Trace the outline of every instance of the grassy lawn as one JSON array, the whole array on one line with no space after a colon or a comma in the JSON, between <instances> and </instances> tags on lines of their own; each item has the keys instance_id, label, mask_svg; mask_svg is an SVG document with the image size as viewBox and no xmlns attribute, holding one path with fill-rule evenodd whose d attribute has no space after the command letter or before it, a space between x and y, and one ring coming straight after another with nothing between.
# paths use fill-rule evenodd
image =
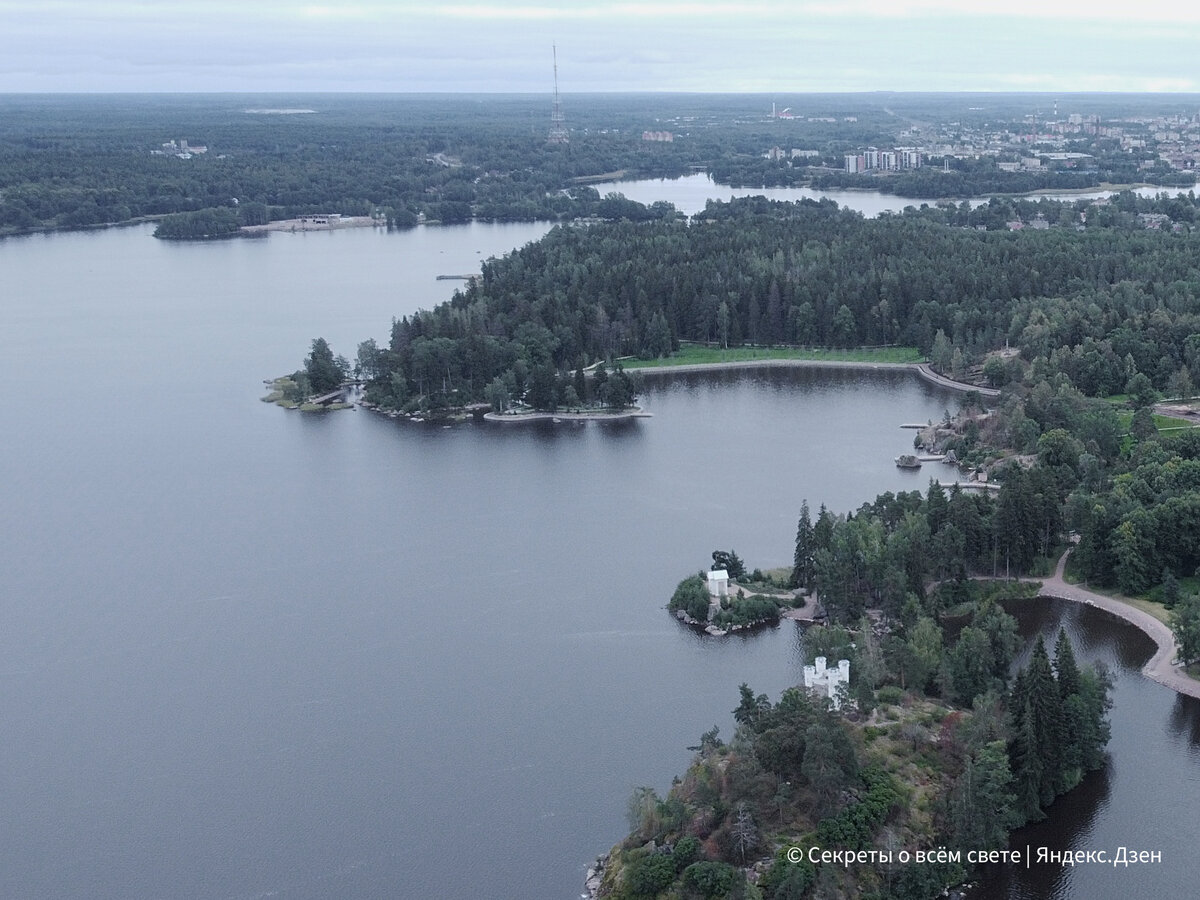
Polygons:
<instances>
[{"instance_id":1,"label":"grassy lawn","mask_svg":"<svg viewBox=\"0 0 1200 900\"><path fill-rule=\"evenodd\" d=\"M1070 572L1068 566L1068 572L1064 574L1065 580L1072 584L1080 585L1088 590L1111 598L1143 611L1147 613L1165 624L1170 625L1170 611L1160 602L1154 599L1158 594L1159 588L1153 588L1147 596L1132 597L1122 594L1115 589L1099 587L1082 583L1082 579ZM1185 585L1193 581L1200 583L1198 579L1180 579L1180 585L1184 592L1190 592L1194 589Z\"/></svg>"},{"instance_id":2,"label":"grassy lawn","mask_svg":"<svg viewBox=\"0 0 1200 900\"><path fill-rule=\"evenodd\" d=\"M743 347L723 349L685 343L672 357L648 360L634 359L622 360L622 365L627 369L659 367L693 364L729 363L758 360L787 359L871 363L918 363L925 360L916 348L901 347L853 349L750 348Z\"/></svg>"},{"instance_id":3,"label":"grassy lawn","mask_svg":"<svg viewBox=\"0 0 1200 900\"><path fill-rule=\"evenodd\" d=\"M1145 598L1130 598L1115 592L1105 592L1111 594L1114 598L1143 611L1169 626L1170 622L1170 613L1161 603L1157 603Z\"/></svg>"},{"instance_id":4,"label":"grassy lawn","mask_svg":"<svg viewBox=\"0 0 1200 900\"><path fill-rule=\"evenodd\" d=\"M1156 413L1151 415L1156 427L1160 432L1181 429L1186 429L1194 427L1192 423L1184 419L1161 415ZM1118 411L1117 416L1121 428L1128 432L1131 426L1133 411Z\"/></svg>"},{"instance_id":5,"label":"grassy lawn","mask_svg":"<svg viewBox=\"0 0 1200 900\"><path fill-rule=\"evenodd\" d=\"M1180 577L1176 579L1182 595L1193 594L1200 593L1200 577L1194 576ZM1161 602L1162 596L1162 584L1148 591L1148 598L1156 603Z\"/></svg>"}]
</instances>

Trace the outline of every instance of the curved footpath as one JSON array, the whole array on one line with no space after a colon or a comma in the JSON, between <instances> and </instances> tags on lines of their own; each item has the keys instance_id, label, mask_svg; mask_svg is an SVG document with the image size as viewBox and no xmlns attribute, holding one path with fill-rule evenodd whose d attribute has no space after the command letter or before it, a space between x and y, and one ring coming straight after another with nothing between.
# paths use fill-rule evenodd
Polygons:
<instances>
[{"instance_id":1,"label":"curved footpath","mask_svg":"<svg viewBox=\"0 0 1200 900\"><path fill-rule=\"evenodd\" d=\"M1145 676L1184 695L1200 698L1200 683L1174 664L1177 648L1174 635L1170 628L1152 615L1126 603L1068 583L1063 578L1066 561L1072 549L1068 549L1059 560L1053 577L1044 580L1039 594L1085 604L1103 609L1136 626L1154 640L1158 649L1141 670Z\"/></svg>"},{"instance_id":2,"label":"curved footpath","mask_svg":"<svg viewBox=\"0 0 1200 900\"><path fill-rule=\"evenodd\" d=\"M974 391L985 397L1000 397L1000 390L955 381L935 373L927 362L919 364L910 364L918 373L924 379L940 386L959 391L966 392Z\"/></svg>"},{"instance_id":3,"label":"curved footpath","mask_svg":"<svg viewBox=\"0 0 1200 900\"><path fill-rule=\"evenodd\" d=\"M818 368L834 368L858 370L903 370L914 371L923 379L939 386L963 392L974 391L985 397L999 397L1000 390L954 381L934 372L928 363L906 363L783 358L777 359L745 360L722 362L639 367L630 367L627 371L648 375L705 372L745 368L803 367Z\"/></svg>"}]
</instances>

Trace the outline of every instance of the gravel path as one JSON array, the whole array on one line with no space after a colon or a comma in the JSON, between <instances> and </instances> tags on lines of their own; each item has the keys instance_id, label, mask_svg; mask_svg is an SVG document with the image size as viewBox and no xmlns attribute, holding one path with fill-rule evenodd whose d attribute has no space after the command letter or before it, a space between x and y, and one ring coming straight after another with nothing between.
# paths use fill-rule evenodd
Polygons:
<instances>
[{"instance_id":1,"label":"gravel path","mask_svg":"<svg viewBox=\"0 0 1200 900\"><path fill-rule=\"evenodd\" d=\"M974 391L985 397L993 398L999 396L1000 390L954 381L934 372L928 363L903 363L810 359L761 359L721 362L639 367L630 367L627 371L636 371L646 375L702 372L744 368L774 368L797 367L854 369L861 370L912 370L924 379L940 386L963 392Z\"/></svg>"},{"instance_id":2,"label":"gravel path","mask_svg":"<svg viewBox=\"0 0 1200 900\"><path fill-rule=\"evenodd\" d=\"M1060 598L1101 608L1137 626L1153 639L1158 649L1142 669L1144 675L1184 695L1200 698L1200 681L1192 678L1181 668L1174 664L1177 648L1173 633L1169 627L1150 614L1129 604L1066 582L1063 577L1066 561L1071 550L1069 548L1059 560L1054 576L1043 581L1040 593L1045 596Z\"/></svg>"}]
</instances>

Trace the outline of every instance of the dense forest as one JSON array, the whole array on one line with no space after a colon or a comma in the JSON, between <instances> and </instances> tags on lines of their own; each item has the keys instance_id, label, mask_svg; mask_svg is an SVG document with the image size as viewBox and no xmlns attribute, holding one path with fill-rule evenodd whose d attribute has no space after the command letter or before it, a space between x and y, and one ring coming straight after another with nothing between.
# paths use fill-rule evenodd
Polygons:
<instances>
[{"instance_id":1,"label":"dense forest","mask_svg":"<svg viewBox=\"0 0 1200 900\"><path fill-rule=\"evenodd\" d=\"M426 221L509 220L568 220L591 214L577 187L591 179L671 177L705 169L720 183L752 187L801 184L865 186L909 196L944 197L1130 182L1180 183L1178 173L1138 167L1140 154L1098 151L1096 169L1088 174L1053 172L1038 176L998 171L993 160L952 159L948 175L938 166L885 178L840 175L843 154L871 145L893 146L917 128L953 119L955 128L976 128L1026 114L1042 101L1035 95L804 95L792 96L644 94L567 96L564 102L572 140L568 146L546 144L551 97L502 95L474 97L447 95L12 95L0 98L0 233L97 225L207 209L237 210L251 202L276 219L316 212L383 216L399 227ZM1077 95L1062 100L1081 112L1096 110L1108 115L1178 113L1179 98L1146 96L1130 99ZM774 146L814 153L811 157L771 161L765 156ZM774 101L807 112L806 118L769 118ZM644 131L670 131L673 141L643 141Z\"/></svg>"},{"instance_id":2,"label":"dense forest","mask_svg":"<svg viewBox=\"0 0 1200 900\"><path fill-rule=\"evenodd\" d=\"M786 690L776 704L742 684L734 737L726 744L715 727L701 737L692 765L663 798L650 788L637 788L629 803L630 834L608 857L597 896L625 900L648 898L747 898L751 900L794 900L823 896L869 896L901 900L929 900L969 876L980 851L1004 850L1010 829L1044 817L1045 807L1103 764L1111 683L1105 670L1078 666L1068 637L1060 631L1052 659L1040 637L1017 676L1009 678L1019 645L1016 621L976 581L950 621L935 603L910 594L902 610L877 621L862 615L849 628L834 624L809 628L804 637L806 658L850 659L851 682L837 712L830 702L797 688ZM951 529L947 499L881 496L854 519L903 516L905 528L929 531L931 518ZM886 592L886 571L864 572L857 588ZM925 862L900 854L936 847L944 853ZM837 531L837 526L823 514L811 529Z\"/></svg>"},{"instance_id":3,"label":"dense forest","mask_svg":"<svg viewBox=\"0 0 1200 900\"><path fill-rule=\"evenodd\" d=\"M1083 171L1050 168L1044 171L1027 171L1009 172L999 169L994 158L946 160L946 169L933 165L884 177L840 172L819 172L812 175L809 184L817 189L849 188L877 190L903 197L924 198L954 198L1047 191L1075 191L1099 188L1103 184L1129 184L1141 182L1164 186L1191 186L1195 181L1193 173L1173 171L1164 166L1150 170L1138 168L1138 159L1114 152L1104 158L1093 168Z\"/></svg>"},{"instance_id":4,"label":"dense forest","mask_svg":"<svg viewBox=\"0 0 1200 900\"><path fill-rule=\"evenodd\" d=\"M414 225L418 214L435 221L563 219L589 214L566 192L577 178L624 170L630 177L672 177L686 172L696 148L643 145L640 129L654 125L643 109L620 113L618 105L599 103L596 115L610 125L564 148L545 144L550 102L542 98L490 96L486 102L463 97L239 96L0 97L6 127L0 137L0 233L47 227L78 227L205 209L236 210L245 203L261 204L273 219L320 211L365 216L379 211L397 225ZM185 159L162 145L182 139L192 148Z\"/></svg>"},{"instance_id":5,"label":"dense forest","mask_svg":"<svg viewBox=\"0 0 1200 900\"><path fill-rule=\"evenodd\" d=\"M239 234L242 222L234 211L224 208L211 208L192 212L171 214L159 222L154 233L155 237L173 240L191 240L227 237Z\"/></svg>"},{"instance_id":6,"label":"dense forest","mask_svg":"<svg viewBox=\"0 0 1200 900\"><path fill-rule=\"evenodd\" d=\"M701 737L691 766L663 798L650 788L638 788L630 801L630 834L608 857L597 896L617 899L738 897L753 900L799 900L826 895L928 900L969 877L979 852L1006 849L1010 829L1044 817L1047 806L1104 763L1111 682L1106 670L1077 664L1070 640L1060 631L1052 656L1039 636L1023 666L1012 676L1021 645L1016 621L996 599L1032 593L1032 585L973 578L1007 567L1015 556L1057 552L1061 442L1058 435L1040 442L1040 456L1029 472L1014 466L997 498L931 485L927 492L886 493L843 516L802 506L797 528L792 582L818 594L829 620L804 632L805 658L848 659L852 676L836 704L793 687L775 703L742 684L733 739L723 743L716 728ZM736 553L714 553L715 562L746 573ZM924 862L898 853L936 847L944 854Z\"/></svg>"},{"instance_id":7,"label":"dense forest","mask_svg":"<svg viewBox=\"0 0 1200 900\"><path fill-rule=\"evenodd\" d=\"M974 207L953 204L867 220L830 202L775 203L758 197L710 205L691 223L677 219L668 208L652 221L556 228L546 238L483 266L482 276L444 305L395 322L388 349L365 348L359 363L379 402L398 406L435 384L468 399L484 399L488 384L500 377L515 396L524 392L531 371L540 367L565 372L605 358L666 356L685 339L730 347L747 344L846 347L900 344L917 347L945 369L982 362L987 352L1009 344L1039 374L1061 373L1084 395L1119 394L1135 375L1144 375L1156 391L1186 388L1200 380L1200 315L1193 300L1200 281L1194 222L1200 208L1194 198L1144 199L1125 193L1109 204L997 201ZM1023 366L990 371L997 386L1022 376ZM1039 222L1046 227L1009 231L1012 222Z\"/></svg>"}]
</instances>

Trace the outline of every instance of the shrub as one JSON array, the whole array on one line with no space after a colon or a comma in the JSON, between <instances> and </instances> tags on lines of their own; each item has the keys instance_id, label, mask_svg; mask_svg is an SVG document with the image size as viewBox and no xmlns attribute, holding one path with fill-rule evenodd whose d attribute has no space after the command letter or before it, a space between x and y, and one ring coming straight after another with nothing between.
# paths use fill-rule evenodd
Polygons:
<instances>
[{"instance_id":1,"label":"shrub","mask_svg":"<svg viewBox=\"0 0 1200 900\"><path fill-rule=\"evenodd\" d=\"M722 898L728 895L732 888L737 871L733 866L722 862L710 861L692 863L683 872L682 883L685 888L698 893L705 898Z\"/></svg>"},{"instance_id":2,"label":"shrub","mask_svg":"<svg viewBox=\"0 0 1200 900\"><path fill-rule=\"evenodd\" d=\"M633 895L653 897L673 883L676 876L674 862L670 855L658 853L648 853L644 855L632 856L625 868L625 884Z\"/></svg>"},{"instance_id":3,"label":"shrub","mask_svg":"<svg viewBox=\"0 0 1200 900\"><path fill-rule=\"evenodd\" d=\"M668 605L668 609L672 611L683 609L692 618L702 622L707 620L710 600L708 589L705 580L701 575L697 574L684 579L678 585Z\"/></svg>"},{"instance_id":4,"label":"shrub","mask_svg":"<svg viewBox=\"0 0 1200 900\"><path fill-rule=\"evenodd\" d=\"M695 862L699 861L702 855L701 845L699 839L690 835L680 839L675 845L673 852L673 861L677 871L682 871Z\"/></svg>"},{"instance_id":5,"label":"shrub","mask_svg":"<svg viewBox=\"0 0 1200 900\"><path fill-rule=\"evenodd\" d=\"M903 701L904 693L902 689L893 685L888 685L878 689L875 696L879 704L887 704L898 705Z\"/></svg>"}]
</instances>

